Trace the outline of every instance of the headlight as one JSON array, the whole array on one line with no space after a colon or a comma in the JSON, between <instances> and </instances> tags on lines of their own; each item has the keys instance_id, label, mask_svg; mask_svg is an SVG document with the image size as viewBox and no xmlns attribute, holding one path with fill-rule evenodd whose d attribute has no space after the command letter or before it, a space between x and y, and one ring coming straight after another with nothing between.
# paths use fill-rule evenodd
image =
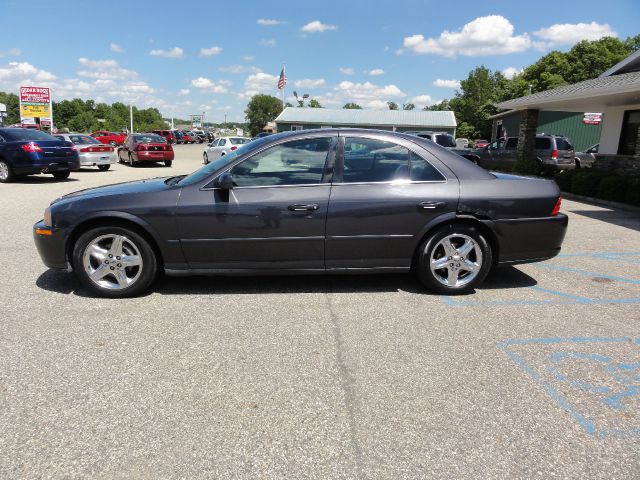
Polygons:
<instances>
[{"instance_id":1,"label":"headlight","mask_svg":"<svg viewBox=\"0 0 640 480\"><path fill-rule=\"evenodd\" d=\"M44 225L48 227L53 227L53 223L51 207L47 207L45 210L44 215Z\"/></svg>"}]
</instances>

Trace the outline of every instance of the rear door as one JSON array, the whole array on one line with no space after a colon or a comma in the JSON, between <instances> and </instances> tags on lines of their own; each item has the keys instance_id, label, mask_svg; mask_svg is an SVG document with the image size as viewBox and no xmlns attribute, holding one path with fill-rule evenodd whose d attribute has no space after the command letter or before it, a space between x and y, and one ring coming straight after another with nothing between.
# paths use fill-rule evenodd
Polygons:
<instances>
[{"instance_id":1,"label":"rear door","mask_svg":"<svg viewBox=\"0 0 640 480\"><path fill-rule=\"evenodd\" d=\"M341 137L336 158L336 166L327 218L325 262L327 269L392 268L406 269L410 266L414 249L428 223L437 216L455 212L458 204L459 190L457 178L429 152L415 143L402 139L371 134L366 136L357 135Z\"/></svg>"}]
</instances>

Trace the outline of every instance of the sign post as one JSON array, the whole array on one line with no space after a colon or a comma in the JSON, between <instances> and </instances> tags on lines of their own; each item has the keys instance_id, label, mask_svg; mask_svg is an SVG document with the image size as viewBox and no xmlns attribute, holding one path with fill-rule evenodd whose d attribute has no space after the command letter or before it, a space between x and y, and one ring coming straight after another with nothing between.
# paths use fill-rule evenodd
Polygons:
<instances>
[{"instance_id":1,"label":"sign post","mask_svg":"<svg viewBox=\"0 0 640 480\"><path fill-rule=\"evenodd\" d=\"M35 124L41 126L49 126L53 131L53 118L51 96L51 91L49 87L20 86L20 118L21 124Z\"/></svg>"}]
</instances>

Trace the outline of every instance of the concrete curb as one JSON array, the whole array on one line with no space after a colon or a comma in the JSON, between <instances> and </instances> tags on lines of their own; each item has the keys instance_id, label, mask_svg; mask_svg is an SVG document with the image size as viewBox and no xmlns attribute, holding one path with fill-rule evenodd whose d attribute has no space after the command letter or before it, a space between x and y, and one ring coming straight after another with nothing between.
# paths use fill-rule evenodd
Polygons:
<instances>
[{"instance_id":1,"label":"concrete curb","mask_svg":"<svg viewBox=\"0 0 640 480\"><path fill-rule=\"evenodd\" d=\"M610 207L611 208L626 210L631 212L640 213L640 207L638 207L622 203L583 196L563 191L562 194L563 199L581 201L579 202L589 203L598 206Z\"/></svg>"}]
</instances>

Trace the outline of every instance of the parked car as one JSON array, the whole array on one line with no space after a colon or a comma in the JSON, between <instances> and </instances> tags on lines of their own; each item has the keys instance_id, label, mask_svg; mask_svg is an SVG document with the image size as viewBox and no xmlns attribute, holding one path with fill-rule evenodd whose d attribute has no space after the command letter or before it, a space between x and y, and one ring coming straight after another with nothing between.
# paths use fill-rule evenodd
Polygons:
<instances>
[{"instance_id":1,"label":"parked car","mask_svg":"<svg viewBox=\"0 0 640 480\"><path fill-rule=\"evenodd\" d=\"M479 149L479 148L483 148L489 145L490 142L484 139L476 139L474 143L474 148Z\"/></svg>"},{"instance_id":2,"label":"parked car","mask_svg":"<svg viewBox=\"0 0 640 480\"><path fill-rule=\"evenodd\" d=\"M537 134L535 140L536 159L540 167L546 166L561 170L574 168L575 152L568 138L563 136L546 134ZM490 169L511 168L517 162L517 153L518 137L500 138L482 149L476 149L463 154L464 157L485 168Z\"/></svg>"},{"instance_id":3,"label":"parked car","mask_svg":"<svg viewBox=\"0 0 640 480\"><path fill-rule=\"evenodd\" d=\"M445 132L419 131L410 131L405 134L413 135L430 140L444 147L449 148L457 148L455 139L452 135Z\"/></svg>"},{"instance_id":4,"label":"parked car","mask_svg":"<svg viewBox=\"0 0 640 480\"><path fill-rule=\"evenodd\" d=\"M107 131L97 131L90 134L90 136L94 137L99 141L104 144L109 144L115 147L123 144L126 138L126 134Z\"/></svg>"},{"instance_id":5,"label":"parked car","mask_svg":"<svg viewBox=\"0 0 640 480\"><path fill-rule=\"evenodd\" d=\"M587 149L583 152L575 152L575 168L591 168L596 161L595 154L598 153L599 148L599 144L595 144Z\"/></svg>"},{"instance_id":6,"label":"parked car","mask_svg":"<svg viewBox=\"0 0 640 480\"><path fill-rule=\"evenodd\" d=\"M270 132L261 132L251 139L254 140L260 138L261 138L268 136L273 134Z\"/></svg>"},{"instance_id":7,"label":"parked car","mask_svg":"<svg viewBox=\"0 0 640 480\"><path fill-rule=\"evenodd\" d=\"M192 144L195 143L195 139L193 138L191 133L187 131L182 131L183 139L183 143L187 144L188 143Z\"/></svg>"},{"instance_id":8,"label":"parked car","mask_svg":"<svg viewBox=\"0 0 640 480\"><path fill-rule=\"evenodd\" d=\"M559 213L561 197L556 182L547 179L490 173L433 142L400 133L355 129L322 129L281 133L250 142L188 175L151 179L89 189L56 199L46 210L43 219L34 225L35 244L47 267L66 269L70 266L86 288L99 295L116 298L137 295L148 289L161 269L168 275L213 274L332 273L407 272L413 269L427 288L444 295L472 292L494 267L545 260L559 254L568 224L567 216ZM347 166L347 152L353 152L359 160Z\"/></svg>"},{"instance_id":9,"label":"parked car","mask_svg":"<svg viewBox=\"0 0 640 480\"><path fill-rule=\"evenodd\" d=\"M462 149L466 149L469 148L469 144L470 144L469 140L466 138L456 138L455 141L456 144L456 148Z\"/></svg>"},{"instance_id":10,"label":"parked car","mask_svg":"<svg viewBox=\"0 0 640 480\"><path fill-rule=\"evenodd\" d=\"M128 163L133 167L142 162L164 162L165 166L170 167L174 158L174 152L172 146L166 142L164 138L158 135L150 133L142 133L130 135L122 146L118 150L118 161Z\"/></svg>"},{"instance_id":11,"label":"parked car","mask_svg":"<svg viewBox=\"0 0 640 480\"><path fill-rule=\"evenodd\" d=\"M0 183L8 183L14 181L18 176L43 173L51 173L55 179L65 179L69 177L71 171L80 169L78 153L73 143L58 139L46 133L36 129L12 128L0 128Z\"/></svg>"},{"instance_id":12,"label":"parked car","mask_svg":"<svg viewBox=\"0 0 640 480\"><path fill-rule=\"evenodd\" d=\"M205 164L206 164L218 158L236 150L241 146L251 141L250 139L243 137L222 137L207 145L203 153L203 159Z\"/></svg>"},{"instance_id":13,"label":"parked car","mask_svg":"<svg viewBox=\"0 0 640 480\"><path fill-rule=\"evenodd\" d=\"M205 143L208 139L206 133L202 130L195 129L191 131L195 136L198 143Z\"/></svg>"},{"instance_id":14,"label":"parked car","mask_svg":"<svg viewBox=\"0 0 640 480\"><path fill-rule=\"evenodd\" d=\"M97 166L99 170L104 171L109 170L110 166L117 162L117 155L113 146L103 144L90 135L74 133L58 133L52 136L58 139L69 142L75 145L79 156L80 166Z\"/></svg>"},{"instance_id":15,"label":"parked car","mask_svg":"<svg viewBox=\"0 0 640 480\"><path fill-rule=\"evenodd\" d=\"M181 144L185 143L184 138L184 136L181 131L177 130L172 130L173 135L174 135L176 145L177 144Z\"/></svg>"},{"instance_id":16,"label":"parked car","mask_svg":"<svg viewBox=\"0 0 640 480\"><path fill-rule=\"evenodd\" d=\"M153 130L151 133L158 135L164 138L168 144L172 144L176 143L176 139L172 131L170 130Z\"/></svg>"}]
</instances>

